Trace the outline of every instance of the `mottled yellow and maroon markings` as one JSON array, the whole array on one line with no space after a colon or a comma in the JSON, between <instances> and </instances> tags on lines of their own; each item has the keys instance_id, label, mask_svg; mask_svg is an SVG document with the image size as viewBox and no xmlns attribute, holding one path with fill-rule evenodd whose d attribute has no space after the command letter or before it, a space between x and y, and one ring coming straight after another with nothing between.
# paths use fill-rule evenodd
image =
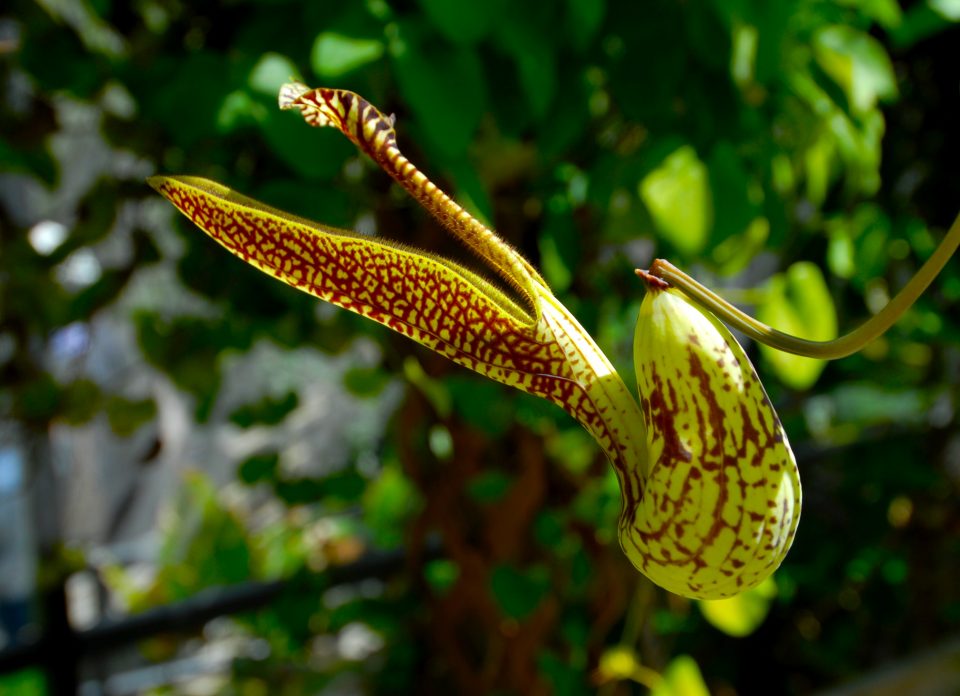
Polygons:
<instances>
[{"instance_id":1,"label":"mottled yellow and maroon markings","mask_svg":"<svg viewBox=\"0 0 960 696\"><path fill-rule=\"evenodd\" d=\"M446 228L482 258L528 301L522 309L537 340L557 345L588 397L587 402L596 404L603 426L589 425L571 409L579 407L560 404L588 428L614 462L627 498L639 497L647 467L642 448L642 424L634 401L605 356L563 305L557 302L540 274L519 253L450 198L411 163L397 147L393 116L387 117L359 95L343 90L323 88L311 89L299 83L290 83L280 88L279 108L298 110L309 125L336 127L397 181ZM546 396L559 404L561 390L554 385L554 396ZM625 466L624 460L631 460L633 465ZM490 287L484 284L481 289L489 291Z\"/></svg>"},{"instance_id":2,"label":"mottled yellow and maroon markings","mask_svg":"<svg viewBox=\"0 0 960 696\"><path fill-rule=\"evenodd\" d=\"M790 546L799 520L801 492L797 466L782 427L753 368L739 344L721 324L676 291L652 284L642 304L634 346L642 413L646 426L651 469L644 497L634 512L633 526L625 550L635 565L659 584L679 594L710 599L733 595L758 584L778 567Z\"/></svg>"},{"instance_id":3,"label":"mottled yellow and maroon markings","mask_svg":"<svg viewBox=\"0 0 960 696\"><path fill-rule=\"evenodd\" d=\"M641 390L641 409L595 342L520 255L450 199L407 160L397 148L393 120L350 91L308 88L295 82L281 89L280 107L299 110L310 125L336 127L397 180L438 219L519 290L526 303L523 307L486 280L456 263L385 240L371 238L304 220L254 201L212 181L193 177L155 177L149 182L203 230L238 257L291 286L372 319L485 376L552 401L570 413L593 435L610 459L620 479L624 502L619 529L621 545L635 565L657 583L683 595L712 598L727 596L755 584L779 564L793 536L799 512L799 482L786 438L742 350L722 326L661 287L644 301L635 349ZM676 306L656 300L669 297Z\"/></svg>"},{"instance_id":4,"label":"mottled yellow and maroon markings","mask_svg":"<svg viewBox=\"0 0 960 696\"><path fill-rule=\"evenodd\" d=\"M619 424L625 416L639 418L639 411L625 413L625 403L634 403L614 371L604 381L597 378L595 346L582 344L586 334L572 318L563 317L551 303L540 314L543 320L535 322L485 281L451 262L412 251L385 240L359 236L350 232L305 221L245 197L212 181L183 176L151 178L150 183L211 237L246 262L296 288L378 322L487 377L550 400L571 413L604 447L633 497L640 497L640 478L627 472L635 465L634 447L643 447L643 433L631 435L631 427ZM624 393L618 396L617 382Z\"/></svg>"},{"instance_id":5,"label":"mottled yellow and maroon markings","mask_svg":"<svg viewBox=\"0 0 960 696\"><path fill-rule=\"evenodd\" d=\"M318 127L331 126L337 128L388 173L449 230L495 269L500 275L525 296L531 306L527 308L535 312L536 284L546 287L546 283L535 269L516 251L444 193L401 153L397 146L393 116L387 117L359 95L345 90L324 88L310 89L300 83L290 83L281 89L279 100L280 109L297 109L309 125Z\"/></svg>"}]
</instances>

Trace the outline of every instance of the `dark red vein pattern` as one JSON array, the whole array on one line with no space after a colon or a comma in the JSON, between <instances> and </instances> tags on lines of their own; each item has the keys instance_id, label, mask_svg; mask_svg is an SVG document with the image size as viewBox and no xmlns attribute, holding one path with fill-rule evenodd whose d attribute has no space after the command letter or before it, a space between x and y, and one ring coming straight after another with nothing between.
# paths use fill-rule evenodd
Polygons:
<instances>
[{"instance_id":1,"label":"dark red vein pattern","mask_svg":"<svg viewBox=\"0 0 960 696\"><path fill-rule=\"evenodd\" d=\"M150 183L204 231L238 257L290 285L380 323L485 376L552 401L576 418L595 438L611 460L619 478L624 502L619 531L621 544L631 561L658 584L683 595L718 599L754 585L778 566L790 545L799 516L800 488L793 458L780 425L745 355L727 331L669 292L650 293L644 302L635 348L642 412L602 352L525 259L437 188L397 150L393 121L354 93L292 84L281 88L280 108L297 109L311 126L335 126L401 184L446 227L481 256L526 298L522 308L481 278L454 264L392 244L302 220L243 197L217 183L192 177L156 177ZM639 331L645 319L656 317L645 333Z\"/></svg>"},{"instance_id":2,"label":"dark red vein pattern","mask_svg":"<svg viewBox=\"0 0 960 696\"><path fill-rule=\"evenodd\" d=\"M583 344L580 326L551 303L545 304L539 321L522 322L454 265L377 240L322 226L315 226L241 196L211 181L190 177L156 177L151 184L206 233L238 257L291 286L380 323L485 376L552 401L576 418L599 441L621 476L627 498L636 501L642 492L635 448L642 447L643 435L632 431L640 424L623 423L624 417L640 421L635 403L610 367L609 374L597 374L593 343ZM625 413L626 403L634 404L634 413Z\"/></svg>"},{"instance_id":3,"label":"dark red vein pattern","mask_svg":"<svg viewBox=\"0 0 960 696\"><path fill-rule=\"evenodd\" d=\"M546 284L535 269L516 251L449 197L404 156L397 146L393 118L385 116L374 106L357 94L344 90L325 88L311 89L297 83L284 85L279 98L280 109L297 109L309 125L317 127L333 127L338 129L365 153L375 161L448 229L488 262L533 303L537 294L532 283Z\"/></svg>"},{"instance_id":4,"label":"dark red vein pattern","mask_svg":"<svg viewBox=\"0 0 960 696\"><path fill-rule=\"evenodd\" d=\"M797 466L782 427L753 368L742 349L726 329L676 291L650 290L642 305L635 346L642 408L652 466L644 499L636 511L635 530L627 551L634 563L659 584L687 596L713 598L733 595L757 584L777 569L790 547L800 517L801 491Z\"/></svg>"}]
</instances>

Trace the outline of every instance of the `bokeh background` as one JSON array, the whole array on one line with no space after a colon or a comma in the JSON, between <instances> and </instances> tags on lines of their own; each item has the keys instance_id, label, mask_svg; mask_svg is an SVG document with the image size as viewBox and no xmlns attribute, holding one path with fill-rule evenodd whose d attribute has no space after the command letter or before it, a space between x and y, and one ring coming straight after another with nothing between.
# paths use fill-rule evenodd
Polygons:
<instances>
[{"instance_id":1,"label":"bokeh background","mask_svg":"<svg viewBox=\"0 0 960 696\"><path fill-rule=\"evenodd\" d=\"M356 91L396 118L400 147L433 178L531 259L632 385L631 340L643 288L632 272L661 255L779 328L817 339L848 330L881 307L930 254L960 207L960 3L955 1L567 0L552 3L442 0L340 2L131 0L11 0L0 8L0 693L37 694L648 693L667 695L805 693L957 693L960 646L960 264L953 260L931 289L889 334L852 358L829 364L749 350L794 444L804 484L804 511L794 547L771 584L737 601L716 605L688 601L655 588L630 567L615 541L619 496L613 472L587 434L559 409L460 369L381 327L295 292L227 255L144 185L158 172L204 175L293 213L476 263L346 139L276 110L276 88L290 77Z\"/></svg>"}]
</instances>

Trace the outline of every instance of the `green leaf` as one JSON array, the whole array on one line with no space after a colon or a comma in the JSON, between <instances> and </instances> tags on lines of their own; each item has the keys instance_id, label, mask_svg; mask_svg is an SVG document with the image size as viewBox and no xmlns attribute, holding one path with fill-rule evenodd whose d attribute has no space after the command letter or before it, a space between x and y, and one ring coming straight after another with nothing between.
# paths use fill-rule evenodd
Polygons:
<instances>
[{"instance_id":1,"label":"green leaf","mask_svg":"<svg viewBox=\"0 0 960 696\"><path fill-rule=\"evenodd\" d=\"M526 571L521 571L510 565L500 565L493 569L490 578L490 588L495 600L505 615L518 620L525 619L535 611L549 590L549 575L544 567L536 567Z\"/></svg>"},{"instance_id":2,"label":"green leaf","mask_svg":"<svg viewBox=\"0 0 960 696\"><path fill-rule=\"evenodd\" d=\"M926 0L929 6L943 17L953 22L960 22L960 0Z\"/></svg>"},{"instance_id":3,"label":"green leaf","mask_svg":"<svg viewBox=\"0 0 960 696\"><path fill-rule=\"evenodd\" d=\"M250 89L255 93L275 98L281 85L293 79L300 79L299 72L291 59L280 54L271 52L263 55L255 65L248 76L247 82Z\"/></svg>"},{"instance_id":4,"label":"green leaf","mask_svg":"<svg viewBox=\"0 0 960 696\"><path fill-rule=\"evenodd\" d=\"M719 273L723 275L731 276L741 273L760 252L767 248L767 242L770 235L770 224L766 217L757 217L750 222L742 233L728 238L714 247L712 256L717 265Z\"/></svg>"},{"instance_id":5,"label":"green leaf","mask_svg":"<svg viewBox=\"0 0 960 696\"><path fill-rule=\"evenodd\" d=\"M103 396L100 389L96 383L88 379L78 379L64 387L57 397L53 390L50 397L51 402L60 401L58 418L71 425L79 425L87 422L97 413L103 402ZM48 386L52 388L56 385L51 381Z\"/></svg>"},{"instance_id":6,"label":"green leaf","mask_svg":"<svg viewBox=\"0 0 960 696\"><path fill-rule=\"evenodd\" d=\"M514 478L507 473L495 470L491 470L482 473L472 478L467 487L468 494L475 500L484 503L491 503L500 500L508 493L514 482Z\"/></svg>"},{"instance_id":7,"label":"green leaf","mask_svg":"<svg viewBox=\"0 0 960 696\"><path fill-rule=\"evenodd\" d=\"M376 397L390 383L391 375L379 367L352 367L343 374L343 382L345 387L351 394L363 398Z\"/></svg>"},{"instance_id":8,"label":"green leaf","mask_svg":"<svg viewBox=\"0 0 960 696\"><path fill-rule=\"evenodd\" d=\"M769 280L765 301L757 307L757 318L775 329L815 341L831 340L836 337L837 329L836 313L833 301L822 274L817 266L808 262L799 262L790 266L785 273L776 275ZM761 344L760 349L778 377L783 383L795 389L807 389L814 384L826 365L825 361L789 354Z\"/></svg>"},{"instance_id":9,"label":"green leaf","mask_svg":"<svg viewBox=\"0 0 960 696\"><path fill-rule=\"evenodd\" d=\"M451 162L448 168L449 174L455 185L457 201L470 213L489 226L493 217L493 206L489 195L485 187L484 182L474 166L466 160Z\"/></svg>"},{"instance_id":10,"label":"green leaf","mask_svg":"<svg viewBox=\"0 0 960 696\"><path fill-rule=\"evenodd\" d=\"M777 593L777 587L772 577L768 577L761 584L742 593L726 599L709 601L705 600L698 601L699 608L705 619L717 629L733 637L744 637L754 632L764 621L769 613L772 602Z\"/></svg>"},{"instance_id":11,"label":"green leaf","mask_svg":"<svg viewBox=\"0 0 960 696\"><path fill-rule=\"evenodd\" d=\"M902 12L897 0L841 0L840 4L855 8L861 13L874 20L887 29L899 26L902 18ZM954 0L946 0L947 3Z\"/></svg>"},{"instance_id":12,"label":"green leaf","mask_svg":"<svg viewBox=\"0 0 960 696\"><path fill-rule=\"evenodd\" d=\"M804 164L806 172L806 195L808 200L816 206L821 206L826 198L832 178L833 171L832 166L837 147L834 139L824 134L812 143L804 153Z\"/></svg>"},{"instance_id":13,"label":"green leaf","mask_svg":"<svg viewBox=\"0 0 960 696\"><path fill-rule=\"evenodd\" d=\"M605 0L567 0L567 22L568 32L576 49L581 51L587 48L591 41L595 37L603 22L606 5Z\"/></svg>"},{"instance_id":14,"label":"green leaf","mask_svg":"<svg viewBox=\"0 0 960 696\"><path fill-rule=\"evenodd\" d=\"M567 538L567 530L563 516L556 510L544 509L534 518L533 531L534 538L543 546L550 549L558 549Z\"/></svg>"},{"instance_id":15,"label":"green leaf","mask_svg":"<svg viewBox=\"0 0 960 696\"><path fill-rule=\"evenodd\" d=\"M428 435L428 445L430 450L437 459L444 461L450 460L453 455L454 443L448 428L441 424L435 424L430 429Z\"/></svg>"},{"instance_id":16,"label":"green leaf","mask_svg":"<svg viewBox=\"0 0 960 696\"><path fill-rule=\"evenodd\" d=\"M473 44L484 38L489 32L497 20L503 21L500 2L489 0L419 0L420 5L435 28L449 41L461 44Z\"/></svg>"},{"instance_id":17,"label":"green leaf","mask_svg":"<svg viewBox=\"0 0 960 696\"><path fill-rule=\"evenodd\" d=\"M383 548L394 548L402 544L407 523L422 507L423 501L416 487L397 465L391 464L384 467L377 479L367 487L362 499L364 514L364 521L370 530L374 543Z\"/></svg>"},{"instance_id":18,"label":"green leaf","mask_svg":"<svg viewBox=\"0 0 960 696\"><path fill-rule=\"evenodd\" d=\"M453 561L446 559L439 559L427 563L424 567L424 577L437 594L444 595L455 584L459 576L460 572L459 566Z\"/></svg>"},{"instance_id":19,"label":"green leaf","mask_svg":"<svg viewBox=\"0 0 960 696\"><path fill-rule=\"evenodd\" d=\"M940 2L932 0L925 2L918 2L907 9L899 25L891 30L890 35L893 45L899 48L910 47L926 38L942 31L956 21L948 17L952 10L960 6L956 0L947 0Z\"/></svg>"},{"instance_id":20,"label":"green leaf","mask_svg":"<svg viewBox=\"0 0 960 696\"><path fill-rule=\"evenodd\" d=\"M751 180L733 143L725 140L718 143L710 153L707 163L714 207L714 227L711 238L715 244L744 233L758 214L762 197L762 192L758 184Z\"/></svg>"},{"instance_id":21,"label":"green leaf","mask_svg":"<svg viewBox=\"0 0 960 696\"><path fill-rule=\"evenodd\" d=\"M229 416L229 420L240 427L247 428L256 424L275 425L283 421L283 419L299 405L299 397L296 392L291 391L281 397L275 398L268 395L253 404L246 404L235 409Z\"/></svg>"},{"instance_id":22,"label":"green leaf","mask_svg":"<svg viewBox=\"0 0 960 696\"><path fill-rule=\"evenodd\" d=\"M238 475L241 481L247 484L252 484L271 479L275 477L279 466L279 456L276 452L251 456L240 464L238 468Z\"/></svg>"},{"instance_id":23,"label":"green leaf","mask_svg":"<svg viewBox=\"0 0 960 696\"><path fill-rule=\"evenodd\" d=\"M814 54L819 65L843 90L853 111L861 114L873 109L878 100L892 100L898 93L892 63L882 44L867 34L851 27L842 25L835 25L820 29L813 38Z\"/></svg>"},{"instance_id":24,"label":"green leaf","mask_svg":"<svg viewBox=\"0 0 960 696\"><path fill-rule=\"evenodd\" d=\"M222 133L226 134L244 126L255 125L265 119L267 111L262 101L255 98L246 90L236 90L225 97L218 112L216 120L218 130Z\"/></svg>"},{"instance_id":25,"label":"green leaf","mask_svg":"<svg viewBox=\"0 0 960 696\"><path fill-rule=\"evenodd\" d=\"M553 48L540 26L535 23L534 19L522 15L500 24L497 34L498 43L516 62L520 84L535 119L539 121L546 117L557 87L557 75Z\"/></svg>"},{"instance_id":26,"label":"green leaf","mask_svg":"<svg viewBox=\"0 0 960 696\"><path fill-rule=\"evenodd\" d=\"M550 687L550 692L556 696L577 696L594 693L596 689L588 688L587 676L583 668L572 664L566 654L562 657L556 655L551 652L543 650L537 657L537 667L549 683Z\"/></svg>"},{"instance_id":27,"label":"green leaf","mask_svg":"<svg viewBox=\"0 0 960 696\"><path fill-rule=\"evenodd\" d=\"M210 124L216 123L225 98L237 86L224 78L229 74L229 65L225 55L203 50L175 59L169 58L171 64L161 73L163 88L158 90L154 84L141 97L142 117L165 127L172 143L188 149L210 135Z\"/></svg>"},{"instance_id":28,"label":"green leaf","mask_svg":"<svg viewBox=\"0 0 960 696\"><path fill-rule=\"evenodd\" d=\"M878 206L871 204L862 204L849 213L836 216L826 221L826 229L828 236L827 259L831 272L840 277L849 279L854 287L863 292L869 281L882 275L890 262L889 247L891 236L891 220Z\"/></svg>"},{"instance_id":29,"label":"green leaf","mask_svg":"<svg viewBox=\"0 0 960 696\"><path fill-rule=\"evenodd\" d=\"M681 655L674 658L667 666L662 675L662 679L650 692L650 696L711 696L696 661L688 655Z\"/></svg>"},{"instance_id":30,"label":"green leaf","mask_svg":"<svg viewBox=\"0 0 960 696\"><path fill-rule=\"evenodd\" d=\"M639 194L650 213L660 234L680 252L686 255L693 255L703 251L713 220L713 204L708 171L692 146L684 145L670 153L658 167L644 177L639 185Z\"/></svg>"},{"instance_id":31,"label":"green leaf","mask_svg":"<svg viewBox=\"0 0 960 696\"><path fill-rule=\"evenodd\" d=\"M572 282L575 270L581 258L580 239L571 216L567 210L563 215L551 214L547 219L539 235L540 265L546 279L554 291L559 293L567 290Z\"/></svg>"},{"instance_id":32,"label":"green leaf","mask_svg":"<svg viewBox=\"0 0 960 696\"><path fill-rule=\"evenodd\" d=\"M151 399L131 400L116 396L112 396L106 400L105 408L111 427L116 434L122 436L129 436L141 426L154 418L156 414L156 403Z\"/></svg>"},{"instance_id":33,"label":"green leaf","mask_svg":"<svg viewBox=\"0 0 960 696\"><path fill-rule=\"evenodd\" d=\"M40 177L44 182L51 183L55 177L55 164L49 153L48 148L39 146L24 148L21 143L19 147L0 137L0 160L3 164L5 171L9 173L25 173Z\"/></svg>"},{"instance_id":34,"label":"green leaf","mask_svg":"<svg viewBox=\"0 0 960 696\"><path fill-rule=\"evenodd\" d=\"M514 423L514 412L513 401L505 395L502 386L490 380L479 381L471 376L457 375L444 380L451 396L454 411L468 424L493 438L501 438Z\"/></svg>"},{"instance_id":35,"label":"green leaf","mask_svg":"<svg viewBox=\"0 0 960 696\"><path fill-rule=\"evenodd\" d=\"M206 587L241 582L250 578L252 573L251 551L246 529L236 515L220 501L217 489L207 476L195 471L186 472L183 489L178 493L176 506L170 516L160 553L163 575L172 599L185 598Z\"/></svg>"},{"instance_id":36,"label":"green leaf","mask_svg":"<svg viewBox=\"0 0 960 696\"><path fill-rule=\"evenodd\" d=\"M588 469L596 460L595 442L582 428L566 428L550 435L545 442L545 448L549 455L558 461L570 472L579 475L585 475Z\"/></svg>"},{"instance_id":37,"label":"green leaf","mask_svg":"<svg viewBox=\"0 0 960 696\"><path fill-rule=\"evenodd\" d=\"M290 505L310 504L323 500L328 504L337 503L346 504L358 501L367 489L367 481L354 469L350 468L335 472L321 478L309 477L293 477L276 479L273 483L275 494Z\"/></svg>"},{"instance_id":38,"label":"green leaf","mask_svg":"<svg viewBox=\"0 0 960 696\"><path fill-rule=\"evenodd\" d=\"M422 28L411 22L398 24L398 30L389 47L402 93L408 101L425 136L432 142L443 157L453 160L462 159L486 108L486 95L485 82L481 64L475 52L469 48L450 46L435 42L428 42L423 36Z\"/></svg>"},{"instance_id":39,"label":"green leaf","mask_svg":"<svg viewBox=\"0 0 960 696\"><path fill-rule=\"evenodd\" d=\"M323 78L337 78L377 60L383 55L385 47L382 41L375 39L352 37L334 32L323 32L316 37L311 52L311 66L315 74Z\"/></svg>"},{"instance_id":40,"label":"green leaf","mask_svg":"<svg viewBox=\"0 0 960 696\"><path fill-rule=\"evenodd\" d=\"M45 696L52 692L43 671L38 668L29 668L7 673L0 677L0 694L16 694L20 696Z\"/></svg>"},{"instance_id":41,"label":"green leaf","mask_svg":"<svg viewBox=\"0 0 960 696\"><path fill-rule=\"evenodd\" d=\"M331 128L316 129L308 128L298 119L292 118L291 114L280 111L274 107L266 111L265 117L260 124L263 135L275 154L285 161L298 175L310 178L329 180L341 170L346 159L356 154L356 150L348 140Z\"/></svg>"},{"instance_id":42,"label":"green leaf","mask_svg":"<svg viewBox=\"0 0 960 696\"><path fill-rule=\"evenodd\" d=\"M733 28L730 64L730 74L737 86L744 89L754 82L756 73L756 58L759 35L757 27L740 22L736 22Z\"/></svg>"}]
</instances>

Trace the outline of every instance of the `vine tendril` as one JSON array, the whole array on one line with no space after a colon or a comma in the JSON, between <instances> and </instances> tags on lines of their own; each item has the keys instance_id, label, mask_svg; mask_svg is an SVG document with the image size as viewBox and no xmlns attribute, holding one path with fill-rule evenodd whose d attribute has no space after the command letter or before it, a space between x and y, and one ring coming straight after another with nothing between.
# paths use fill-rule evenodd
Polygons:
<instances>
[{"instance_id":1,"label":"vine tendril","mask_svg":"<svg viewBox=\"0 0 960 696\"><path fill-rule=\"evenodd\" d=\"M831 360L846 357L858 351L889 329L914 303L940 272L960 245L960 216L958 216L936 250L904 287L877 313L851 332L830 341L812 341L782 332L767 325L739 309L664 259L655 259L648 271L637 270L637 274L648 280L650 276L659 279L680 290L698 304L726 323L754 340L782 351L808 357Z\"/></svg>"}]
</instances>

